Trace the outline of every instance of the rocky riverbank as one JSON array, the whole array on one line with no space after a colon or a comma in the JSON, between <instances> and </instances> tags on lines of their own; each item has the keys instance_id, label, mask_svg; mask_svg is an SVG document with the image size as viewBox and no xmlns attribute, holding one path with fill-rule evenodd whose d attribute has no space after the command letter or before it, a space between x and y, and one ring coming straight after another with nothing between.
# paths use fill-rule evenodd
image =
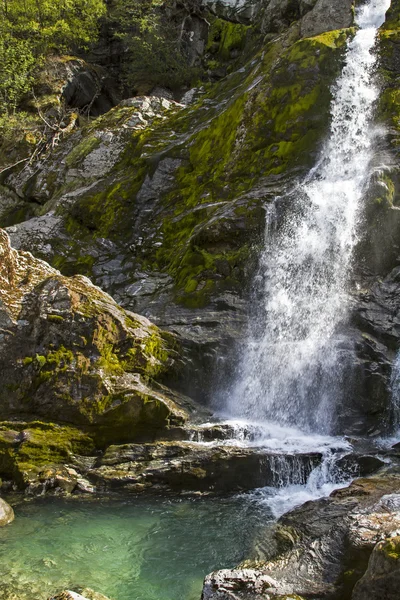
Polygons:
<instances>
[{"instance_id":1,"label":"rocky riverbank","mask_svg":"<svg viewBox=\"0 0 400 600\"><path fill-rule=\"evenodd\" d=\"M265 557L259 556L257 562L247 561L236 569L219 571L211 574L205 579L202 600L263 599L287 599L292 598L342 600L376 599L383 598L390 600L397 598L400 567L400 556L398 550L400 538L400 472L397 466L370 478L356 480L347 488L334 492L330 497L307 503L282 516L278 522L273 536L258 542L258 547L264 551Z\"/></svg>"}]
</instances>

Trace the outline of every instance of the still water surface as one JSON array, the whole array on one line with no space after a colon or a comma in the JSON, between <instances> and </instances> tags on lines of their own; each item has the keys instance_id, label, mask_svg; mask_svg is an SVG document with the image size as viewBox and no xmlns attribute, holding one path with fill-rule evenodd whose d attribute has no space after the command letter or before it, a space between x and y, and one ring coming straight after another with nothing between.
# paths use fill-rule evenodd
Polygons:
<instances>
[{"instance_id":1,"label":"still water surface","mask_svg":"<svg viewBox=\"0 0 400 600\"><path fill-rule=\"evenodd\" d=\"M97 502L59 499L45 499L22 503L16 506L16 519L13 524L0 530L0 583L8 585L22 599L45 600L51 594L66 588L89 587L116 600L199 600L204 576L215 569L232 567L251 554L255 539L273 519L269 508L250 501L246 497L238 498L183 499L141 498L126 501L102 500Z\"/></svg>"}]
</instances>

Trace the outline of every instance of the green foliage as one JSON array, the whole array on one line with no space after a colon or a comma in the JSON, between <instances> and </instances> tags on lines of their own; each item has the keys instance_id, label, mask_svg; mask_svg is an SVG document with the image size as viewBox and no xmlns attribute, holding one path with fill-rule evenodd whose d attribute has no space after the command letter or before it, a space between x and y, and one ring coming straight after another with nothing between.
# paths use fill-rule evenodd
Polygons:
<instances>
[{"instance_id":1,"label":"green foliage","mask_svg":"<svg viewBox=\"0 0 400 600\"><path fill-rule=\"evenodd\" d=\"M52 51L63 51L69 48L86 46L96 38L99 20L106 12L104 0L3 0L0 6L0 115L13 112L23 96L32 86L34 68L40 66L45 55Z\"/></svg>"},{"instance_id":2,"label":"green foliage","mask_svg":"<svg viewBox=\"0 0 400 600\"><path fill-rule=\"evenodd\" d=\"M6 106L9 110L14 111L19 100L29 89L32 83L32 69L35 63L35 58L32 52L28 41L15 38L10 34L0 30L0 113L5 111Z\"/></svg>"},{"instance_id":3,"label":"green foliage","mask_svg":"<svg viewBox=\"0 0 400 600\"><path fill-rule=\"evenodd\" d=\"M123 41L126 50L123 68L123 78L124 82L130 90L147 92L156 85L166 86L173 89L185 85L189 85L198 78L199 70L189 64L185 49L181 23L175 23L165 15L163 0L115 0L110 16L115 25L116 36Z\"/></svg>"}]
</instances>

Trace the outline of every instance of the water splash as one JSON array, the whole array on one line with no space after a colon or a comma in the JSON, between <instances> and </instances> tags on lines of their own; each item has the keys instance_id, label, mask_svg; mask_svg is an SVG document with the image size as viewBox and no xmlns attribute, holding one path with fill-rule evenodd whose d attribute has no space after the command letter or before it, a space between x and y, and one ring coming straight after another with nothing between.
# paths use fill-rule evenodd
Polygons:
<instances>
[{"instance_id":1,"label":"water splash","mask_svg":"<svg viewBox=\"0 0 400 600\"><path fill-rule=\"evenodd\" d=\"M349 43L343 71L333 90L331 130L318 163L292 197L283 200L290 203L290 209L279 228L274 233L267 227L265 249L261 257L258 280L262 280L263 304L261 314L257 314L243 357L241 371L230 393L227 407L229 414L258 421L271 420L284 425L296 425L310 431L328 432L332 430L336 401L341 396L347 374L346 347L349 342L339 333L339 328L346 320L349 303L347 290L353 250L357 240L357 230L362 213L361 200L368 184L375 132L371 125L374 105L380 92L373 81L378 57L373 53L378 28L383 22L391 0L371 0L357 11L357 22L360 28Z\"/></svg>"},{"instance_id":2,"label":"water splash","mask_svg":"<svg viewBox=\"0 0 400 600\"><path fill-rule=\"evenodd\" d=\"M305 482L301 480L301 472L297 480L295 474L291 473L290 477L283 478L282 485L278 485L274 488L268 487L257 490L251 494L253 501L269 508L274 517L277 518L296 507L301 505L308 501L317 499L329 496L333 490L343 488L348 486L353 478L350 473L345 473L338 467L337 463L342 454L331 451L327 451L324 456L322 462L312 470Z\"/></svg>"}]
</instances>

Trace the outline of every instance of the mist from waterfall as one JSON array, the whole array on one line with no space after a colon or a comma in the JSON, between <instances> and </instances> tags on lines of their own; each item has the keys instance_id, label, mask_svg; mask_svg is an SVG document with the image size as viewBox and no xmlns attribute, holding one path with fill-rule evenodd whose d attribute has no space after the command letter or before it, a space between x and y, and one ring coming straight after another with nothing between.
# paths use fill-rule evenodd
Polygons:
<instances>
[{"instance_id":1,"label":"mist from waterfall","mask_svg":"<svg viewBox=\"0 0 400 600\"><path fill-rule=\"evenodd\" d=\"M362 199L368 185L375 133L372 123L374 105L380 93L374 79L378 59L374 52L377 30L384 21L391 0L371 0L357 11L356 19L359 29L349 43L342 72L332 91L330 132L317 165L289 198L276 200L287 204L286 215L274 231L267 223L264 247L256 280L261 287L262 307L254 316L249 338L243 349L240 369L225 402L225 409L231 416L259 421L271 421L281 425L296 425L306 431L331 432L337 400L342 394L347 374L340 325L346 322L349 305L348 291L353 251L362 214Z\"/></svg>"}]
</instances>

